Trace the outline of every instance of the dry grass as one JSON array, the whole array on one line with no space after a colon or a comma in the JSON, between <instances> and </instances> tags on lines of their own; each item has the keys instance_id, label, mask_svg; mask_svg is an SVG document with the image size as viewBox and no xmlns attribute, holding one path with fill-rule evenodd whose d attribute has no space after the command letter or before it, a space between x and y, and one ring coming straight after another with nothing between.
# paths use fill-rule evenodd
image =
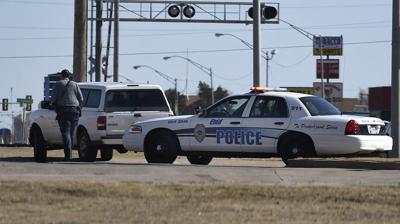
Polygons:
<instances>
[{"instance_id":1,"label":"dry grass","mask_svg":"<svg viewBox=\"0 0 400 224\"><path fill-rule=\"evenodd\" d=\"M275 186L217 185L213 184L201 185L188 184L182 185L163 185L128 183L48 182L44 183L34 182L0 182L0 223L36 223L209 223L333 223L400 223L400 187L291 187Z\"/></svg>"}]
</instances>

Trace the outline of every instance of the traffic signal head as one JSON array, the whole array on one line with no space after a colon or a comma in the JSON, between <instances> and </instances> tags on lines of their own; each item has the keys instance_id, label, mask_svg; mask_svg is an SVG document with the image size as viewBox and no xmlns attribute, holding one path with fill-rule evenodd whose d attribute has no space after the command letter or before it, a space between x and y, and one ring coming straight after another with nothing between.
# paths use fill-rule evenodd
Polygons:
<instances>
[{"instance_id":1,"label":"traffic signal head","mask_svg":"<svg viewBox=\"0 0 400 224\"><path fill-rule=\"evenodd\" d=\"M260 13L261 15L261 19L267 20L275 18L277 16L278 12L276 8L272 6L262 6L261 9ZM253 18L253 7L250 7L248 11L248 16L251 18Z\"/></svg>"},{"instance_id":2,"label":"traffic signal head","mask_svg":"<svg viewBox=\"0 0 400 224\"><path fill-rule=\"evenodd\" d=\"M26 111L31 111L32 109L32 102L33 104L32 100L32 96L31 95L27 95L26 98L27 101L26 106Z\"/></svg>"},{"instance_id":3,"label":"traffic signal head","mask_svg":"<svg viewBox=\"0 0 400 224\"><path fill-rule=\"evenodd\" d=\"M4 111L8 111L8 99L7 98L3 98L2 101L2 110Z\"/></svg>"}]
</instances>

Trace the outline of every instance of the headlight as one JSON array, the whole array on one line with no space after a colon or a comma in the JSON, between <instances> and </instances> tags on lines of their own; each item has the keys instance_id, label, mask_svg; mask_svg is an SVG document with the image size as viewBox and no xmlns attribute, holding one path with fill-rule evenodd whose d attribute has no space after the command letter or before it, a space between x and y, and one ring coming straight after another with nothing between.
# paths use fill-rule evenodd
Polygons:
<instances>
[{"instance_id":1,"label":"headlight","mask_svg":"<svg viewBox=\"0 0 400 224\"><path fill-rule=\"evenodd\" d=\"M142 132L142 127L137 125L132 125L129 129L128 133L129 131L129 133L133 133L137 134Z\"/></svg>"}]
</instances>

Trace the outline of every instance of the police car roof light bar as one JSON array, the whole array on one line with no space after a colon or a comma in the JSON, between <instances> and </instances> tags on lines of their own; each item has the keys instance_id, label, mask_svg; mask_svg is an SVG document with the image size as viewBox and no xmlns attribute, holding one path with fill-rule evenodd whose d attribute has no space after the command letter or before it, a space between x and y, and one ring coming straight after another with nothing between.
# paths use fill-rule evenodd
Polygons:
<instances>
[{"instance_id":1,"label":"police car roof light bar","mask_svg":"<svg viewBox=\"0 0 400 224\"><path fill-rule=\"evenodd\" d=\"M285 88L274 88L258 86L256 87L251 87L250 89L251 91L249 92L253 93L257 93L274 92L285 92L288 90Z\"/></svg>"}]
</instances>

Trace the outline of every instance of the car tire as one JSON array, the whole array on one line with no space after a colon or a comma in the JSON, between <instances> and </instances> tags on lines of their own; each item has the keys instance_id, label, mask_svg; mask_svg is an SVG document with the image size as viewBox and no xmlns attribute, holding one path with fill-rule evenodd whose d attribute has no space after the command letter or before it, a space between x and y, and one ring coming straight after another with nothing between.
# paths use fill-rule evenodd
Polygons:
<instances>
[{"instance_id":1,"label":"car tire","mask_svg":"<svg viewBox=\"0 0 400 224\"><path fill-rule=\"evenodd\" d=\"M34 158L35 162L42 163L46 162L47 160L47 153L46 144L41 131L40 128L35 128L33 131L32 135L33 139L33 144Z\"/></svg>"},{"instance_id":2,"label":"car tire","mask_svg":"<svg viewBox=\"0 0 400 224\"><path fill-rule=\"evenodd\" d=\"M167 131L158 131L151 136L149 141L145 148L144 152L145 158L148 163L165 163L172 164L176 159L178 154L179 144L177 137L171 133Z\"/></svg>"},{"instance_id":3,"label":"car tire","mask_svg":"<svg viewBox=\"0 0 400 224\"><path fill-rule=\"evenodd\" d=\"M80 131L78 135L78 152L80 160L81 160L85 162L91 162L95 161L97 154L97 150L92 144L89 136L85 130L81 131Z\"/></svg>"},{"instance_id":4,"label":"car tire","mask_svg":"<svg viewBox=\"0 0 400 224\"><path fill-rule=\"evenodd\" d=\"M107 147L104 147L100 148L100 155L101 161L110 161L113 157L113 151L115 151L111 148Z\"/></svg>"},{"instance_id":5,"label":"car tire","mask_svg":"<svg viewBox=\"0 0 400 224\"><path fill-rule=\"evenodd\" d=\"M119 148L118 150L117 148L117 152L123 154L127 153L129 151L123 148Z\"/></svg>"},{"instance_id":6,"label":"car tire","mask_svg":"<svg viewBox=\"0 0 400 224\"><path fill-rule=\"evenodd\" d=\"M278 151L281 158L284 163L287 164L289 159L294 159L298 157L310 157L315 156L315 150L314 150L312 142L306 138L299 135L293 135L295 134L284 136L280 143Z\"/></svg>"},{"instance_id":7,"label":"car tire","mask_svg":"<svg viewBox=\"0 0 400 224\"><path fill-rule=\"evenodd\" d=\"M204 155L189 155L188 154L187 159L191 164L200 165L207 165L212 161L213 157Z\"/></svg>"}]
</instances>

